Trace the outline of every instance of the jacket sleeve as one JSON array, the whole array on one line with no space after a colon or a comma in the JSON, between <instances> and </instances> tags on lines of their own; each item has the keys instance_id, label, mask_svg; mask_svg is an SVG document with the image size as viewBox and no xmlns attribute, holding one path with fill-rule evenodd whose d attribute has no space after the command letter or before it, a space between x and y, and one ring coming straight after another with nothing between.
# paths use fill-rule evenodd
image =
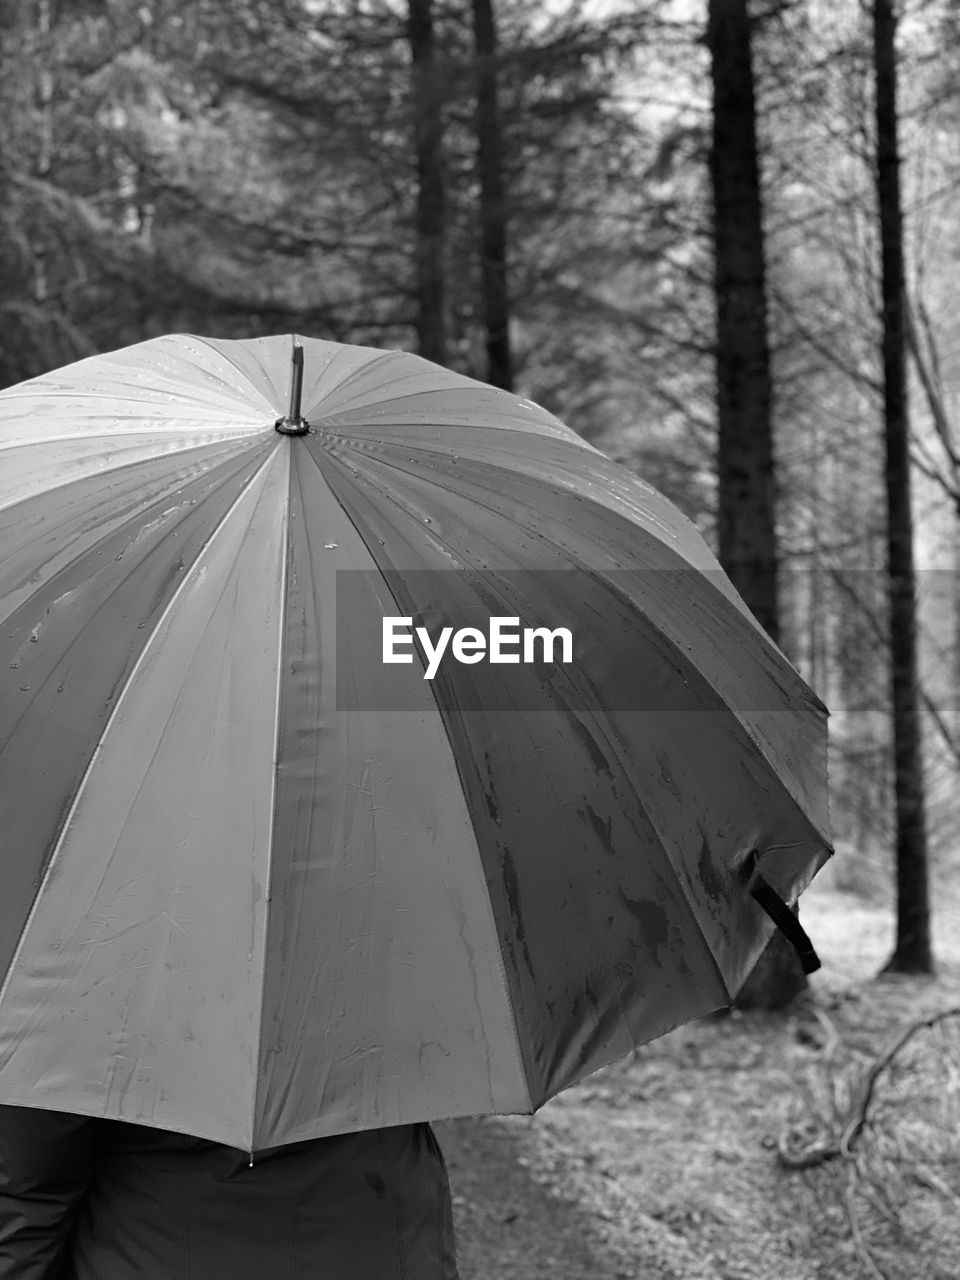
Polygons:
<instances>
[{"instance_id":1,"label":"jacket sleeve","mask_svg":"<svg viewBox=\"0 0 960 1280\"><path fill-rule=\"evenodd\" d=\"M76 1213L94 1170L96 1121L70 1114L23 1107L0 1106L0 1275L5 1280L56 1280Z\"/></svg>"}]
</instances>

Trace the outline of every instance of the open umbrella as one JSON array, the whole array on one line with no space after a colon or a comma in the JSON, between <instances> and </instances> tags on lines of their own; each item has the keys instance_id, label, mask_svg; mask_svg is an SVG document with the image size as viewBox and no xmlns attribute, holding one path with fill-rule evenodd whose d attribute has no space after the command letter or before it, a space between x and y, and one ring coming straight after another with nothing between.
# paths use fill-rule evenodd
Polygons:
<instances>
[{"instance_id":1,"label":"open umbrella","mask_svg":"<svg viewBox=\"0 0 960 1280\"><path fill-rule=\"evenodd\" d=\"M754 897L793 901L828 855L824 708L750 616L693 527L666 500L535 405L405 354L281 336L241 342L175 335L98 356L0 392L0 1101L153 1124L253 1150L324 1134L454 1115L530 1111L560 1089L643 1042L731 1000L773 928Z\"/></svg>"}]
</instances>

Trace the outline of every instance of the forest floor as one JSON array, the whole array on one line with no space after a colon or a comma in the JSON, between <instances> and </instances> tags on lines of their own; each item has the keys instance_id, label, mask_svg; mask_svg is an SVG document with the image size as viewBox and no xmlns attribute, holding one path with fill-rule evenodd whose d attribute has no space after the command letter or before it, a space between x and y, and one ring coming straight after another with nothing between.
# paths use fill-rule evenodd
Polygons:
<instances>
[{"instance_id":1,"label":"forest floor","mask_svg":"<svg viewBox=\"0 0 960 1280\"><path fill-rule=\"evenodd\" d=\"M737 1014L700 1020L644 1047L628 1060L603 1070L549 1103L535 1116L445 1122L435 1126L450 1169L462 1280L954 1280L960 1275L960 1016L951 1015L917 1031L886 1061L897 1039L922 1018L960 1007L960 907L938 897L934 931L939 973L932 979L876 977L892 946L891 911L825 884L805 894L801 916L824 962L807 995L786 1014ZM807 1161L805 1168L788 1167L783 1157ZM875 1076L864 1108L864 1087Z\"/></svg>"}]
</instances>

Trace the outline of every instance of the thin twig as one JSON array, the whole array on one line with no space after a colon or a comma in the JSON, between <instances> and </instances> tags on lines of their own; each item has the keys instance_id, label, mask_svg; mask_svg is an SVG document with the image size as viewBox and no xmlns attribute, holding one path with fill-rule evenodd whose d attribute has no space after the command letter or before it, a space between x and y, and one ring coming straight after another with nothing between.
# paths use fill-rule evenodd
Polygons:
<instances>
[{"instance_id":1,"label":"thin twig","mask_svg":"<svg viewBox=\"0 0 960 1280\"><path fill-rule=\"evenodd\" d=\"M921 703L933 722L944 744L950 752L956 762L960 763L960 745L950 727L923 683L918 681L918 693ZM878 640L885 643L887 638L882 625L868 605L862 599L848 581L842 570L828 566L827 570L836 586L856 605Z\"/></svg>"},{"instance_id":2,"label":"thin twig","mask_svg":"<svg viewBox=\"0 0 960 1280\"><path fill-rule=\"evenodd\" d=\"M815 1017L827 1035L827 1042L823 1050L823 1058L826 1063L831 1062L840 1043L840 1036L835 1024L826 1011L814 1005L812 1011Z\"/></svg>"},{"instance_id":3,"label":"thin twig","mask_svg":"<svg viewBox=\"0 0 960 1280\"><path fill-rule=\"evenodd\" d=\"M955 478L960 470L960 455L953 441L953 428L946 406L939 380L938 361L931 323L925 308L919 302L918 311L929 355L922 351L917 321L912 308L906 308L908 345L925 394L933 423Z\"/></svg>"},{"instance_id":4,"label":"thin twig","mask_svg":"<svg viewBox=\"0 0 960 1280\"><path fill-rule=\"evenodd\" d=\"M866 1073L858 1090L852 1091L850 1100L844 1108L836 1104L830 1124L821 1122L819 1135L798 1151L789 1142L789 1131L781 1134L778 1140L778 1157L782 1165L793 1170L807 1169L838 1158L853 1160L852 1149L867 1122L869 1110L879 1078L905 1046L920 1030L931 1028L952 1017L960 1016L960 1006L942 1010L910 1024L897 1038L884 1053L875 1059ZM811 1094L807 1104L812 1112L818 1110ZM836 1089L832 1095L836 1101ZM830 1057L834 1046L830 1046Z\"/></svg>"},{"instance_id":5,"label":"thin twig","mask_svg":"<svg viewBox=\"0 0 960 1280\"><path fill-rule=\"evenodd\" d=\"M856 1207L855 1195L858 1178L858 1172L855 1162L850 1165L848 1181L844 1189L844 1202L855 1250L860 1261L872 1280L889 1280L877 1266L863 1238Z\"/></svg>"},{"instance_id":6,"label":"thin twig","mask_svg":"<svg viewBox=\"0 0 960 1280\"><path fill-rule=\"evenodd\" d=\"M851 1145L856 1140L866 1123L868 1111L878 1078L902 1049L921 1030L933 1027L951 1017L960 1016L960 1007L951 1007L913 1023L900 1035L887 1051L875 1060L865 1078L858 1108L855 1115L850 1119L841 1136L839 1144L839 1154L849 1158Z\"/></svg>"}]
</instances>

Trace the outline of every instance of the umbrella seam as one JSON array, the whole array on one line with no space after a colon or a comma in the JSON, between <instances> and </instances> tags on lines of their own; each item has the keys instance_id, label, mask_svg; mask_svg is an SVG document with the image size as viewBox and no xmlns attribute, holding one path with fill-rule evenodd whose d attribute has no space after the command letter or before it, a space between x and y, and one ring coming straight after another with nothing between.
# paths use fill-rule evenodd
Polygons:
<instances>
[{"instance_id":1,"label":"umbrella seam","mask_svg":"<svg viewBox=\"0 0 960 1280\"><path fill-rule=\"evenodd\" d=\"M678 642L659 627L657 633L673 653L682 661L688 661L704 685L715 697L720 708L728 713L740 731L740 741L737 745L747 748L750 755L759 760L766 775L779 786L801 819L821 840L825 848L832 849L832 842L804 809L799 800L749 729L735 705L726 698L698 665L685 658ZM629 597L611 580L609 586L613 593L623 601L631 603ZM816 702L815 710L826 712L826 708L814 694ZM763 640L772 645L765 633L761 633ZM697 571L701 578L707 575L702 571ZM797 679L803 679L790 667ZM708 586L717 591L708 580ZM778 655L780 650L773 646Z\"/></svg>"},{"instance_id":2,"label":"umbrella seam","mask_svg":"<svg viewBox=\"0 0 960 1280\"><path fill-rule=\"evenodd\" d=\"M157 454L139 459L125 461L116 466L105 468L101 471L88 471L61 479L55 478L41 489L30 491L24 496L18 496L7 502L0 501L0 514L9 512L21 503L31 501L40 495L64 490L75 484L81 483L99 474L116 474L123 470L156 460ZM227 446L238 441L244 441L243 447L235 452L238 457L248 446L247 442L255 441L261 437L259 433L205 441L200 444L170 451L170 456L184 457L207 449ZM75 441L79 439L92 440L108 437L83 436L58 438L50 442L57 443L63 440ZM127 433L127 439L142 435L155 435L155 432L143 433ZM19 447L24 448L27 444L20 444L9 448ZM0 443L0 454L6 448Z\"/></svg>"},{"instance_id":3,"label":"umbrella seam","mask_svg":"<svg viewBox=\"0 0 960 1280\"><path fill-rule=\"evenodd\" d=\"M640 792L633 784L633 776L626 762L622 759L616 742L611 740L610 735L605 735L604 746L616 757L624 778L631 786L639 808L657 845L661 849L666 867L669 871L673 882L679 887L683 901L710 958L711 965L718 978L727 1004L732 1000L730 990L716 957L713 952L693 904L693 900L685 883L670 855L666 840L651 816ZM618 1001L621 1006L621 1015L636 1048L636 1038L618 994Z\"/></svg>"},{"instance_id":4,"label":"umbrella seam","mask_svg":"<svg viewBox=\"0 0 960 1280\"><path fill-rule=\"evenodd\" d=\"M156 461L156 455L123 462L117 466L67 477L44 486L42 490L30 492L24 497L18 497L7 503L0 502L0 514L9 512L21 503L33 500L39 496L64 490L100 475L118 475L122 472ZM228 440L207 441L199 445L171 451L167 456L180 458L208 449L227 448L238 439L243 439L245 442L258 439L252 435ZM243 448L234 451L233 456L241 456L249 446L245 443ZM0 445L0 453L4 447Z\"/></svg>"},{"instance_id":5,"label":"umbrella seam","mask_svg":"<svg viewBox=\"0 0 960 1280\"><path fill-rule=\"evenodd\" d=\"M291 467L291 451L288 445L286 450L287 462L287 501L284 513L283 562L279 595L280 609L278 624L278 635L274 739L272 758L270 810L272 816L263 889L264 913L262 940L259 1013L257 1031L254 1041L254 1052L249 1156L253 1157L260 1091L259 1066L261 1061L268 952L269 922L271 897L271 883L276 826L277 775L279 760L280 726L287 605L287 586L289 573L290 535L289 514Z\"/></svg>"},{"instance_id":6,"label":"umbrella seam","mask_svg":"<svg viewBox=\"0 0 960 1280\"><path fill-rule=\"evenodd\" d=\"M531 1078L534 1070L528 1069L519 1032L518 1012L514 1005L507 976L507 969L503 954L503 947L483 862L479 838L467 798L468 793L458 757L451 740L446 718L436 698L436 694L431 687L431 695L434 699L450 754L460 782L461 792L474 841L481 870L482 896L495 943L496 971L503 992L509 1023L513 1031L514 1046L522 1080L526 1091L528 1107L531 1112L534 1108Z\"/></svg>"},{"instance_id":7,"label":"umbrella seam","mask_svg":"<svg viewBox=\"0 0 960 1280\"><path fill-rule=\"evenodd\" d=\"M506 974L506 969L496 918L484 872L481 876L484 898L496 943L495 949L497 974L504 994L509 1023L513 1032L513 1041L522 1081L527 1097L529 1109L533 1109L533 1097L527 1065L524 1055L515 1011ZM482 870L483 866L478 837L469 806L466 801L466 791L460 765L450 740L444 715L436 700L436 695L431 687L431 695L437 708L446 741L460 782L466 810ZM376 557L352 515L343 504L335 490L330 486L332 492L342 510L376 564ZM378 570L390 595L400 607L390 583L383 575L378 565ZM323 469L315 455L308 450L313 463L323 476ZM346 469L332 455L326 454L342 470Z\"/></svg>"},{"instance_id":8,"label":"umbrella seam","mask_svg":"<svg viewBox=\"0 0 960 1280\"><path fill-rule=\"evenodd\" d=\"M496 390L483 382L469 382L465 384L455 384L423 388L369 403L339 410L338 414L361 413L379 404L398 404L403 401L441 394L458 393L476 395L478 389L491 394L496 398ZM549 426L555 429L550 432L535 431L533 428L517 427L510 422L497 429L507 432L516 431L526 434L547 434L575 445L584 453L601 453L597 449L541 406L532 401L531 405L548 418L549 422L538 422L536 426ZM387 419L385 425L403 425L398 423L392 423ZM346 378L342 384L330 390L335 390L347 383ZM312 407L317 408L324 401L320 400ZM369 364L361 368L370 368Z\"/></svg>"},{"instance_id":9,"label":"umbrella seam","mask_svg":"<svg viewBox=\"0 0 960 1280\"><path fill-rule=\"evenodd\" d=\"M719 967L719 965L708 944L702 927L699 921L693 913L693 909L688 895L685 889L683 889L684 900L689 912L693 918L698 932L703 940L705 947L710 958L711 964L715 971L720 982L721 988L726 998L727 1002L731 999L727 984ZM645 805L643 805L641 797L638 794L637 798L641 808L647 820L659 846L662 848L666 864L675 880L679 882L680 878L676 870L667 850L665 841L655 825L650 818ZM375 482L368 479L367 482L373 488L383 497L394 505L406 515L410 517L410 514L400 501L390 493L387 489L383 488ZM498 944L498 952L499 958L503 971L501 975L502 980L506 986L506 971L500 946L500 941L499 930L496 929L496 919L492 904L489 900L489 893L486 894L491 915L493 917L495 929L495 934ZM509 987L507 986L508 1005L514 1022L515 1032L517 1035L518 1046L521 1044L518 1032L516 1032L516 1012L513 1008L513 1002L509 998ZM626 1012L621 1003L621 1016L623 1019L632 1040L635 1042L635 1038L627 1017ZM344 467L338 458L328 454L333 464L339 466L343 471ZM461 779L461 785L464 782L455 753L453 753L454 761ZM631 776L621 760L621 767L623 767L625 776L628 778ZM483 502L476 504L488 510L496 510L489 507ZM443 543L444 540L435 531L433 536ZM447 732L446 724L441 711L441 720L444 725L444 731ZM723 706L727 704L717 695ZM315 457L314 460L315 464L319 467L319 463ZM523 1061L522 1046L520 1051L522 1063ZM528 1079L528 1093L530 1092L529 1077ZM524 1061L524 1071L526 1074L526 1065ZM706 682L706 677L700 676ZM544 541L551 541L544 537ZM356 529L355 522L351 521ZM362 537L358 529L358 535ZM350 517L347 511L348 519Z\"/></svg>"},{"instance_id":10,"label":"umbrella seam","mask_svg":"<svg viewBox=\"0 0 960 1280\"><path fill-rule=\"evenodd\" d=\"M252 380L246 371L213 341L199 335L176 334L168 336L190 338L201 343L229 364L243 378L246 383L263 402L266 407L266 414L275 414L278 410L282 413L282 406L272 403L268 397ZM270 379L266 366L262 362L260 366L269 383ZM288 335L276 335L284 338ZM231 341L227 339L218 341Z\"/></svg>"},{"instance_id":11,"label":"umbrella seam","mask_svg":"<svg viewBox=\"0 0 960 1280\"><path fill-rule=\"evenodd\" d=\"M197 565L208 550L252 485L270 462L271 453L248 479L234 500L223 514L204 543L156 622L125 682L87 764L59 830L54 848L45 869L29 912L23 926L0 990L0 1007L6 996L47 884L62 852L66 837L92 773L102 753L104 742L119 714L130 688L167 618L189 584Z\"/></svg>"},{"instance_id":12,"label":"umbrella seam","mask_svg":"<svg viewBox=\"0 0 960 1280\"><path fill-rule=\"evenodd\" d=\"M310 413L317 409L329 395L346 387L355 379L375 366L385 362L388 358L409 353L401 352L395 349L363 348L374 353L371 358L364 363L350 369L342 379L334 384L319 400L311 401L309 407L303 412ZM338 357L334 356L327 368L328 370ZM349 344L331 344L345 347Z\"/></svg>"},{"instance_id":13,"label":"umbrella seam","mask_svg":"<svg viewBox=\"0 0 960 1280\"><path fill-rule=\"evenodd\" d=\"M729 713L741 732L741 745L746 745L751 756L759 760L765 773L780 787L801 818L820 838L826 848L832 848L831 841L807 813L747 726L736 707L722 695L711 680L685 655L676 641L659 626L656 632L680 659L689 663L699 678L714 697L720 708ZM715 570L706 570L691 564L690 568L702 579L706 580L708 587L731 607L741 612L736 602L713 585L708 576L708 572L723 572L718 562ZM373 479L367 479L368 483L412 519L416 520L402 503ZM610 590L622 601L634 608L633 603L610 577L605 579ZM400 464L394 464L383 459L372 459L380 464L407 475L414 474ZM537 533L540 540L570 556L569 550L542 533ZM498 515L503 515L497 508L470 496L469 500L485 510ZM587 500L619 520L626 520L626 516L608 509L587 496ZM777 655L782 657L778 648L760 631L760 638L773 648ZM439 480L433 481L443 490L464 497L457 490L449 489ZM816 711L827 711L822 702L813 694ZM793 676L803 680L785 657L783 657ZM432 536L440 542L446 541L434 529ZM676 571L684 572L682 567Z\"/></svg>"},{"instance_id":14,"label":"umbrella seam","mask_svg":"<svg viewBox=\"0 0 960 1280\"><path fill-rule=\"evenodd\" d=\"M30 601L47 589L70 564L75 554L83 555L101 546L136 521L137 517L128 511L103 532L106 521L88 531L93 534L92 541L77 554L73 543L71 559L45 577L30 585L33 589L25 593L23 587L16 588L0 600L0 624L12 617ZM145 508L141 503L139 510L141 514L156 508L175 493L202 481L208 481L221 469L235 464L244 455L233 453L224 458L212 458L208 467L190 476L179 475L166 481L148 500ZM157 459L147 459L125 464L108 473L112 477L120 477L122 472L132 472L146 464L154 463ZM44 492L53 492L99 478L98 474L93 473L78 478ZM0 521L4 520L18 503L14 503L9 507L0 507ZM228 478L234 478L249 462L244 459L230 474ZM6 611L10 600L17 596L18 590L23 597ZM33 494L23 501L35 500L39 495Z\"/></svg>"},{"instance_id":15,"label":"umbrella seam","mask_svg":"<svg viewBox=\"0 0 960 1280\"><path fill-rule=\"evenodd\" d=\"M720 983L721 990L725 998L724 1005L732 1004L733 996L716 956L713 951L693 904L693 900L688 887L683 878L676 869L667 849L666 842L647 813L651 828L664 851L667 863L673 874L674 881L679 887L690 918L693 922ZM647 809L641 805L645 814Z\"/></svg>"},{"instance_id":16,"label":"umbrella seam","mask_svg":"<svg viewBox=\"0 0 960 1280\"><path fill-rule=\"evenodd\" d=\"M823 840L823 834L801 807L799 801L786 786L772 763L749 732L738 713L720 693L698 667L694 666L697 675L715 699L720 708L728 712L740 731L741 746L747 746L751 755L760 761L766 774L781 786L784 794L804 822ZM695 915L691 900L686 888L682 886L685 903L703 941L728 1003L732 998L726 980L710 947L699 918ZM652 831L664 853L665 860L675 880L682 885L681 878L678 874L664 840L638 795L638 799ZM415 522L415 518L399 500L374 478L361 477L377 492ZM683 659L683 655L676 642L658 627L658 633L671 650ZM632 602L613 581L608 579L608 585L612 592L632 606ZM344 464L332 454L326 454L334 465L345 471ZM498 514L497 508L473 499L478 506ZM435 530L432 536L441 542L446 542ZM540 537L551 545L557 545L541 533ZM396 468L407 475L406 469L401 466ZM703 571L697 570L699 576L705 576ZM824 840L825 847L829 847L829 842ZM629 772L625 770L625 774L629 777ZM314 462L319 466L316 457ZM730 601L731 607L736 606Z\"/></svg>"},{"instance_id":17,"label":"umbrella seam","mask_svg":"<svg viewBox=\"0 0 960 1280\"><path fill-rule=\"evenodd\" d=\"M32 448L50 443L71 442L87 440L112 440L118 437L159 434L167 438L174 434L170 427L160 425L172 421L169 411L165 417L157 417L154 425L131 430L91 431L79 430L69 433L11 440L0 440L0 451L16 448ZM237 420L238 415L231 415L223 423L211 422L209 413L203 413L194 418L184 416L176 417L175 421L192 427L199 423L207 424L206 429L212 431L228 431L250 435L267 430L262 421L247 423ZM125 420L151 423L155 420L142 413L131 412L113 415L117 421ZM81 422L92 420L100 415L92 415L88 418L77 418ZM133 402L143 405L150 402ZM210 406L203 405L204 410L208 410Z\"/></svg>"},{"instance_id":18,"label":"umbrella seam","mask_svg":"<svg viewBox=\"0 0 960 1280\"><path fill-rule=\"evenodd\" d=\"M644 521L640 531L661 547L665 546L662 535L657 529L648 527L662 522L641 512L632 518L620 510L601 501L592 495L579 493L574 485L525 470L521 470L484 458L473 456L468 461L480 470L489 469L491 481L498 475L505 475L511 478L521 477L533 486L539 485L550 491L555 484L561 484L561 493L572 495L596 508L607 517L626 522L631 532L637 532L636 519ZM429 479L399 461L367 448L357 450L362 458L419 480ZM485 510L503 516L502 512L479 499L475 494L468 494L457 488L449 487L438 478L432 481L445 491L472 502ZM425 454L450 457L449 453L420 442L412 445L403 445L398 441L389 441L389 446L409 452L421 451ZM543 532L537 532L536 536L572 559L569 549L549 538ZM710 571L687 560L688 567L702 577ZM330 432L349 446L351 437L344 434ZM541 433L516 431L516 435L527 435L537 438ZM490 483L488 491L498 493L496 486ZM569 443L556 437L551 437L561 445ZM570 463L583 460L572 456ZM606 455L599 454L607 462Z\"/></svg>"},{"instance_id":19,"label":"umbrella seam","mask_svg":"<svg viewBox=\"0 0 960 1280\"><path fill-rule=\"evenodd\" d=\"M311 402L307 413L316 411L329 395L346 387L352 380L390 357L405 356L421 361L430 370L452 376L460 381L443 384L407 394L392 399L408 399L423 395L454 390L474 392L478 389L493 393L496 398L502 394L499 390L484 382L444 368L411 353L392 348L383 350L372 348L366 349L378 353L366 363L349 371L346 377L336 383L318 400ZM580 445L584 452L603 453L541 405L531 400L527 402L550 419L550 424L559 429L558 437ZM517 404L525 403L521 397L508 393ZM368 406L361 406L354 410L346 409L341 412L360 412ZM547 434L540 431L533 434ZM505 428L512 431L517 428ZM330 344L343 346L347 344Z\"/></svg>"},{"instance_id":20,"label":"umbrella seam","mask_svg":"<svg viewBox=\"0 0 960 1280\"><path fill-rule=\"evenodd\" d=\"M95 362L107 363L117 357L129 356L133 352L156 347L165 342L171 342L177 347L181 347L187 340L200 342L210 350L218 354L237 370L256 394L263 400L268 410L273 409L269 401L235 362L218 349L211 341L199 335L184 333L170 333L129 346L91 356L76 362L72 367ZM28 393L23 395L25 399L35 396L39 389L52 396L61 395L65 398L74 399L88 395L93 398L101 393L59 387L55 382L49 386L44 386L47 380L57 377L58 369L14 385L10 390L18 393L26 389ZM130 369L121 363L112 371L118 378L121 388L130 375ZM9 395L9 399L22 398L18 395ZM243 396L237 396L238 401L243 404ZM181 358L185 358L184 352L180 352Z\"/></svg>"}]
</instances>

